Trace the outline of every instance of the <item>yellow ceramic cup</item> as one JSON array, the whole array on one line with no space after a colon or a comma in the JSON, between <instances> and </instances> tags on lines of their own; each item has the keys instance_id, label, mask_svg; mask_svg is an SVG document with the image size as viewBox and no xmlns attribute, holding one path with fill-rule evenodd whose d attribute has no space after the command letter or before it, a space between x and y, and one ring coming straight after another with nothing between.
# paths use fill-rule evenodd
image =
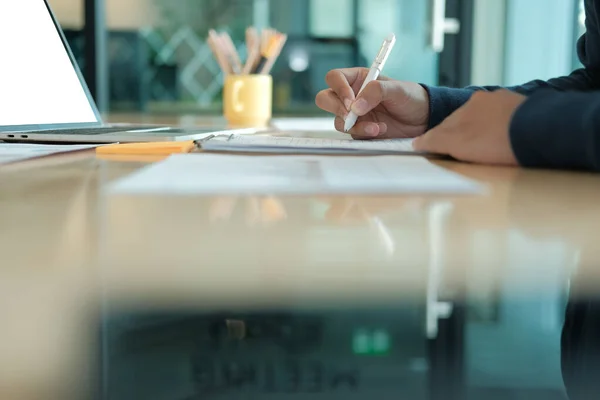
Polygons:
<instances>
[{"instance_id":1,"label":"yellow ceramic cup","mask_svg":"<svg viewBox=\"0 0 600 400\"><path fill-rule=\"evenodd\" d=\"M272 76L268 75L231 75L226 78L224 86L223 99L224 116L231 126L240 127L266 127L272 118L273 86Z\"/></svg>"}]
</instances>

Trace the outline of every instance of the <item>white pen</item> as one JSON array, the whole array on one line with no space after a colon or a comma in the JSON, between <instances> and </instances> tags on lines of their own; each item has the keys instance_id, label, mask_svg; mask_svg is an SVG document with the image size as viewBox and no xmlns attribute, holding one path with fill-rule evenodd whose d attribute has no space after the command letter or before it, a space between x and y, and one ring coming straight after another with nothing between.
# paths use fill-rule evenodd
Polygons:
<instances>
[{"instance_id":1,"label":"white pen","mask_svg":"<svg viewBox=\"0 0 600 400\"><path fill-rule=\"evenodd\" d=\"M396 37L392 32L384 41L376 57L362 86L357 95L357 98L369 83L378 79L391 52L396 42ZM358 116L353 112L351 110L345 120L344 130L347 132L355 126Z\"/></svg>"}]
</instances>

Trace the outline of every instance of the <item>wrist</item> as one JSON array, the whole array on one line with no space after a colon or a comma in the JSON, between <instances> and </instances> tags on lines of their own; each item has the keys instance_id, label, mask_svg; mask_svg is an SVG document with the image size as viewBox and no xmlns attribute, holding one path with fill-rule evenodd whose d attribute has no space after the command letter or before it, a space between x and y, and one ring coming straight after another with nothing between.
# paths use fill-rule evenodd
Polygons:
<instances>
[{"instance_id":1,"label":"wrist","mask_svg":"<svg viewBox=\"0 0 600 400\"><path fill-rule=\"evenodd\" d=\"M461 89L431 86L424 84L419 85L423 87L427 94L428 116L427 131L439 125L456 110L464 105L470 98L474 91L469 89Z\"/></svg>"}]
</instances>

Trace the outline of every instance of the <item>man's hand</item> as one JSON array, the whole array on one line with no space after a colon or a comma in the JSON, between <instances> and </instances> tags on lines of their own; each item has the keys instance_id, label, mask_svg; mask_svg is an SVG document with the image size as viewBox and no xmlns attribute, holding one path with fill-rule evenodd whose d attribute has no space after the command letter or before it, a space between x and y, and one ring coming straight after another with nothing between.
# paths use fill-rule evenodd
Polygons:
<instances>
[{"instance_id":1,"label":"man's hand","mask_svg":"<svg viewBox=\"0 0 600 400\"><path fill-rule=\"evenodd\" d=\"M468 162L499 165L518 165L510 143L509 130L513 114L526 99L524 96L505 90L493 92L475 92L469 101L451 115L441 124L415 140L414 145L415 150L447 155L459 160Z\"/></svg>"},{"instance_id":2,"label":"man's hand","mask_svg":"<svg viewBox=\"0 0 600 400\"><path fill-rule=\"evenodd\" d=\"M358 93L369 72L368 68L349 68L330 71L325 78L329 88L320 92L316 97L316 105L326 111L336 115L335 127L339 132L344 132L344 120L351 110L359 116L357 124L349 132L354 138L361 139L411 138L421 135L425 132L429 118L429 97L426 90L419 84L394 80L384 77L369 83L359 96Z\"/></svg>"}]
</instances>

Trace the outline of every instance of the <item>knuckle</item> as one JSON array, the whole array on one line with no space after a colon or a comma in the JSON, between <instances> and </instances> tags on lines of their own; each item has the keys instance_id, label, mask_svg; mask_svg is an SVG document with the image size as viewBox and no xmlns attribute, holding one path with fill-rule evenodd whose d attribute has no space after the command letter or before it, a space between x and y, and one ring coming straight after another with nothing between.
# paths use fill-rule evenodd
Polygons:
<instances>
[{"instance_id":1,"label":"knuckle","mask_svg":"<svg viewBox=\"0 0 600 400\"><path fill-rule=\"evenodd\" d=\"M492 94L482 90L478 90L473 93L471 97L471 100L478 100L486 98Z\"/></svg>"},{"instance_id":2,"label":"knuckle","mask_svg":"<svg viewBox=\"0 0 600 400\"><path fill-rule=\"evenodd\" d=\"M367 86L367 87L371 93L375 94L379 93L383 90L382 86L383 86L381 81L377 80L369 82Z\"/></svg>"},{"instance_id":3,"label":"knuckle","mask_svg":"<svg viewBox=\"0 0 600 400\"><path fill-rule=\"evenodd\" d=\"M381 81L377 80L369 83L365 89L365 93L369 98L373 102L378 103L382 101L385 97L386 93L386 84Z\"/></svg>"},{"instance_id":4,"label":"knuckle","mask_svg":"<svg viewBox=\"0 0 600 400\"><path fill-rule=\"evenodd\" d=\"M339 76L340 72L339 70L331 70L326 74L325 79L326 83L330 86L331 86L331 83L335 81Z\"/></svg>"},{"instance_id":5,"label":"knuckle","mask_svg":"<svg viewBox=\"0 0 600 400\"><path fill-rule=\"evenodd\" d=\"M317 94L315 98L315 102L318 107L322 108L326 99L328 95L328 90L323 90L318 93Z\"/></svg>"},{"instance_id":6,"label":"knuckle","mask_svg":"<svg viewBox=\"0 0 600 400\"><path fill-rule=\"evenodd\" d=\"M318 93L315 98L315 103L317 107L323 110L334 114L340 116L346 115L346 111L343 105L335 93L331 89L327 89Z\"/></svg>"}]
</instances>

